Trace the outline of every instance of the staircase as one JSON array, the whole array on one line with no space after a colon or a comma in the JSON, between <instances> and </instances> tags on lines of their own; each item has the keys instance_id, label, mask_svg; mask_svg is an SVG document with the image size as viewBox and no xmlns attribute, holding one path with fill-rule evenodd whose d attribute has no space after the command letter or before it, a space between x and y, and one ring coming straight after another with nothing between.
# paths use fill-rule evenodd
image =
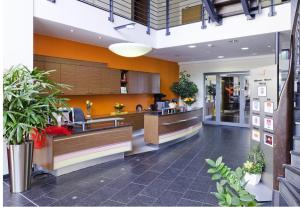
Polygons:
<instances>
[{"instance_id":1,"label":"staircase","mask_svg":"<svg viewBox=\"0 0 300 207\"><path fill-rule=\"evenodd\" d=\"M279 192L280 196L278 205L300 206L300 25L299 6L299 2L296 10L294 25L292 33L292 40L293 38L292 44L295 44L291 47L292 51L291 52L292 56L291 60L295 64L290 64L295 66L291 68L294 72L295 76L296 90L294 93L294 99L295 103L294 112L294 121L295 123L293 141L293 147L290 153L291 157L291 164L284 165L285 177L278 177L279 183Z\"/></svg>"}]
</instances>

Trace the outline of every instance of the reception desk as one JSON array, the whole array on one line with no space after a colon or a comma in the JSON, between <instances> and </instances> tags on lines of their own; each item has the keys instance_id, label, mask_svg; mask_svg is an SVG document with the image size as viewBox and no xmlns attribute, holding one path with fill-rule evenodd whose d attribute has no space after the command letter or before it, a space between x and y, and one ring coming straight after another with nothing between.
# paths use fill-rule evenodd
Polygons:
<instances>
[{"instance_id":1,"label":"reception desk","mask_svg":"<svg viewBox=\"0 0 300 207\"><path fill-rule=\"evenodd\" d=\"M64 174L87 167L116 159L124 158L124 152L131 151L132 149L132 126L124 124L125 125L116 126L109 124L93 124L83 131L82 128L72 128L72 135L64 136L56 136L47 138L46 146L40 149L34 149L34 164L51 173L58 176Z\"/></svg>"},{"instance_id":2,"label":"reception desk","mask_svg":"<svg viewBox=\"0 0 300 207\"><path fill-rule=\"evenodd\" d=\"M197 108L190 111L182 112L174 112L176 113L162 115L162 114L158 112L148 113L144 115L144 138L145 142L149 144L153 144L157 145L184 138L190 137L198 133L202 125L202 109Z\"/></svg>"}]
</instances>

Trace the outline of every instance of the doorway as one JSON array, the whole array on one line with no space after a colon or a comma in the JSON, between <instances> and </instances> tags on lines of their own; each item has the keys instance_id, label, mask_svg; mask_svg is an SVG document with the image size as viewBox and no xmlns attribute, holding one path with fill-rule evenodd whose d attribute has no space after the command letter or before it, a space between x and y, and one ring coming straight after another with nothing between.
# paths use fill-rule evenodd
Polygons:
<instances>
[{"instance_id":1,"label":"doorway","mask_svg":"<svg viewBox=\"0 0 300 207\"><path fill-rule=\"evenodd\" d=\"M220 125L224 125L244 127L249 127L250 101L249 74L245 72L238 72L234 73L210 73L204 74L204 104L203 102L204 110L204 123Z\"/></svg>"}]
</instances>

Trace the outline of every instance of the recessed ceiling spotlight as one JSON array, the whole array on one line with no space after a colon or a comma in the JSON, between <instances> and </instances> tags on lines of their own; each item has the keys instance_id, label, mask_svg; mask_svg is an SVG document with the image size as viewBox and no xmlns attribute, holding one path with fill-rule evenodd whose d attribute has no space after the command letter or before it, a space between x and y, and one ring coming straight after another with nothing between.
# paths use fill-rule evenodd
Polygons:
<instances>
[{"instance_id":1,"label":"recessed ceiling spotlight","mask_svg":"<svg viewBox=\"0 0 300 207\"><path fill-rule=\"evenodd\" d=\"M74 31L74 29L70 29L70 32L73 33Z\"/></svg>"},{"instance_id":2,"label":"recessed ceiling spotlight","mask_svg":"<svg viewBox=\"0 0 300 207\"><path fill-rule=\"evenodd\" d=\"M208 47L213 47L215 45L211 44L207 44Z\"/></svg>"},{"instance_id":3,"label":"recessed ceiling spotlight","mask_svg":"<svg viewBox=\"0 0 300 207\"><path fill-rule=\"evenodd\" d=\"M246 47L242 47L241 50L248 50L250 48Z\"/></svg>"},{"instance_id":4,"label":"recessed ceiling spotlight","mask_svg":"<svg viewBox=\"0 0 300 207\"><path fill-rule=\"evenodd\" d=\"M217 58L221 59L225 57L223 56L218 56Z\"/></svg>"},{"instance_id":5,"label":"recessed ceiling spotlight","mask_svg":"<svg viewBox=\"0 0 300 207\"><path fill-rule=\"evenodd\" d=\"M239 42L237 41L239 40L234 39L232 40L229 41L229 42L234 44Z\"/></svg>"},{"instance_id":6,"label":"recessed ceiling spotlight","mask_svg":"<svg viewBox=\"0 0 300 207\"><path fill-rule=\"evenodd\" d=\"M271 45L267 45L268 48L271 48Z\"/></svg>"},{"instance_id":7,"label":"recessed ceiling spotlight","mask_svg":"<svg viewBox=\"0 0 300 207\"><path fill-rule=\"evenodd\" d=\"M187 47L192 48L196 48L198 46L194 45L190 45Z\"/></svg>"},{"instance_id":8,"label":"recessed ceiling spotlight","mask_svg":"<svg viewBox=\"0 0 300 207\"><path fill-rule=\"evenodd\" d=\"M102 36L98 36L99 41L101 38L102 40Z\"/></svg>"},{"instance_id":9,"label":"recessed ceiling spotlight","mask_svg":"<svg viewBox=\"0 0 300 207\"><path fill-rule=\"evenodd\" d=\"M125 26L127 27L125 28L130 29L134 29L135 28L135 24L129 24Z\"/></svg>"}]
</instances>

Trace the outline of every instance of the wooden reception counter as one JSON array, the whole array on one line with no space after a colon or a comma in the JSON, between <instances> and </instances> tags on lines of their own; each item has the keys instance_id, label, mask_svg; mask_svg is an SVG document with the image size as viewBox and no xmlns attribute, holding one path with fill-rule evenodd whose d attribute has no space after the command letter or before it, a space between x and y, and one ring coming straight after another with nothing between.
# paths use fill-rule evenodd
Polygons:
<instances>
[{"instance_id":1,"label":"wooden reception counter","mask_svg":"<svg viewBox=\"0 0 300 207\"><path fill-rule=\"evenodd\" d=\"M89 126L84 132L81 128L72 128L72 135L65 136L49 137L47 139L46 146L40 149L34 149L34 164L51 173L58 176L64 174L83 168L87 167L108 161L125 157L123 152L132 151L132 126L126 124L119 126L100 124L93 124L93 126Z\"/></svg>"},{"instance_id":2,"label":"wooden reception counter","mask_svg":"<svg viewBox=\"0 0 300 207\"><path fill-rule=\"evenodd\" d=\"M198 133L202 125L202 109L198 109L200 108L189 111L183 112L178 112L171 114L162 115L161 113L156 112L144 114L144 139L146 143L158 145L171 141L183 138L187 138L192 136Z\"/></svg>"}]
</instances>

